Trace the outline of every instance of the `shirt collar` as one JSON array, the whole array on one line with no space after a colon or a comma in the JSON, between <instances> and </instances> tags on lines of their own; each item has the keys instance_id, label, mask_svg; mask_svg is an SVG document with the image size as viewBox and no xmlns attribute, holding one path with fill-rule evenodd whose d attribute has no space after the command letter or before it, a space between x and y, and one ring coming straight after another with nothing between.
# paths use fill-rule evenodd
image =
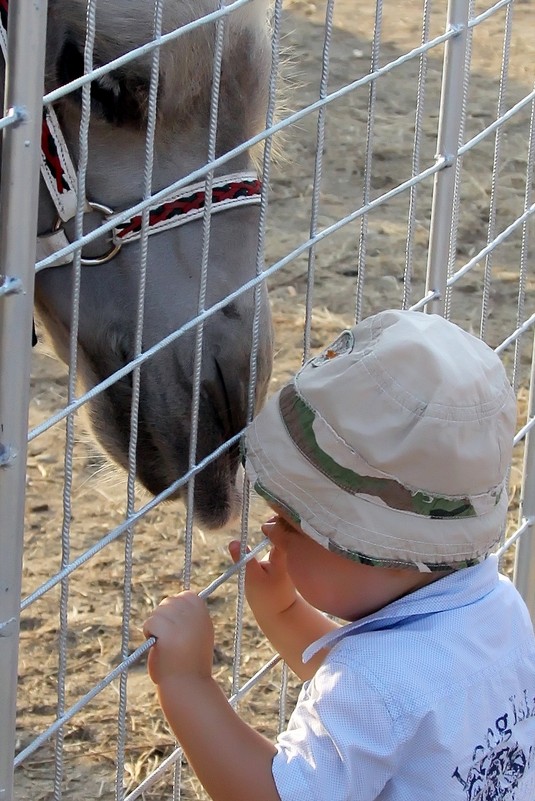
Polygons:
<instances>
[{"instance_id":1,"label":"shirt collar","mask_svg":"<svg viewBox=\"0 0 535 801\"><path fill-rule=\"evenodd\" d=\"M493 590L499 580L498 567L498 558L492 555L473 567L458 570L395 601L372 614L330 632L308 646L303 653L303 663L307 662L319 651L326 647L330 648L336 643L350 634L389 629L410 619L416 619L440 612L472 604Z\"/></svg>"}]
</instances>

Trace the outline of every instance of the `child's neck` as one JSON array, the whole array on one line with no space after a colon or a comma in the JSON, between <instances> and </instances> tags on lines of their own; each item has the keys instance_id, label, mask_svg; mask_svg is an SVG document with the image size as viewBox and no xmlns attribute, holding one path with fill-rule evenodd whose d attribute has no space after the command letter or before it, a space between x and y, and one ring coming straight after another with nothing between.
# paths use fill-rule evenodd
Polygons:
<instances>
[{"instance_id":1,"label":"child's neck","mask_svg":"<svg viewBox=\"0 0 535 801\"><path fill-rule=\"evenodd\" d=\"M355 621L374 613L405 596L410 594L448 575L452 571L442 571L426 573L405 569L370 567L371 573L362 572L362 580L359 584L357 592L353 599L354 603L353 608L348 608L350 615L343 618L351 621Z\"/></svg>"}]
</instances>

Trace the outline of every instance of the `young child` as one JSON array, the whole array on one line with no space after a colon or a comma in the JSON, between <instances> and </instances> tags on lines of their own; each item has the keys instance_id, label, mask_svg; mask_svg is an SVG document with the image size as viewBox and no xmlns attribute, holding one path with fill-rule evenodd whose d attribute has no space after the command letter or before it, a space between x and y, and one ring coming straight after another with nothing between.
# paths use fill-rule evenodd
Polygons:
<instances>
[{"instance_id":1,"label":"young child","mask_svg":"<svg viewBox=\"0 0 535 801\"><path fill-rule=\"evenodd\" d=\"M308 361L291 382L270 399L245 433L246 469L256 489L276 512L261 529L273 544L268 559L247 563L246 596L260 627L304 684L288 726L274 745L239 718L212 677L213 628L205 603L190 591L164 600L145 624L144 634L158 638L149 655L149 671L166 717L198 777L214 801L506 801L535 801L535 637L527 609L513 585L499 573L493 551L503 531L508 500L505 482L510 461L516 414L515 398L499 358L487 345L437 315L392 310L377 314L342 334L323 354ZM234 562L239 558L239 543L229 545ZM348 622L340 626L323 612Z\"/></svg>"}]
</instances>

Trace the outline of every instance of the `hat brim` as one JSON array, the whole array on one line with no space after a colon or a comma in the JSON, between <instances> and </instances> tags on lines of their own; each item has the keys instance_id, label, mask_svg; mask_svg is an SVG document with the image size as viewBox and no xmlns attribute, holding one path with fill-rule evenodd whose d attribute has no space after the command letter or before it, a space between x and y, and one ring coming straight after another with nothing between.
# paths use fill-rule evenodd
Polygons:
<instances>
[{"instance_id":1,"label":"hat brim","mask_svg":"<svg viewBox=\"0 0 535 801\"><path fill-rule=\"evenodd\" d=\"M499 541L505 523L508 503L507 492L502 491L495 505L484 514L460 519L432 518L374 503L365 496L346 493L327 479L301 452L290 437L280 413L277 393L253 421L247 430L245 441L246 471L257 491L272 503L280 505L295 517L303 531L329 550L340 553L356 561L373 565L416 568L423 572L468 567L481 561L491 552Z\"/></svg>"}]
</instances>

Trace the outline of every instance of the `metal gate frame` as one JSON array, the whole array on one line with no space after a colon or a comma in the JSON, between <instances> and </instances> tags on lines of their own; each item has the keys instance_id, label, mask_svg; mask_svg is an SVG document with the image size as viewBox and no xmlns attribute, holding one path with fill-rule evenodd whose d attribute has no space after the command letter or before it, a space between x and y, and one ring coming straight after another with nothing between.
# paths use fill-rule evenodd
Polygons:
<instances>
[{"instance_id":1,"label":"metal gate frame","mask_svg":"<svg viewBox=\"0 0 535 801\"><path fill-rule=\"evenodd\" d=\"M47 1L43 0L19 0L12 4L9 16L9 40L2 155L2 182L0 195L0 524L0 800L10 801L12 797L20 598L21 584L30 370L32 317L40 151Z\"/></svg>"}]
</instances>

